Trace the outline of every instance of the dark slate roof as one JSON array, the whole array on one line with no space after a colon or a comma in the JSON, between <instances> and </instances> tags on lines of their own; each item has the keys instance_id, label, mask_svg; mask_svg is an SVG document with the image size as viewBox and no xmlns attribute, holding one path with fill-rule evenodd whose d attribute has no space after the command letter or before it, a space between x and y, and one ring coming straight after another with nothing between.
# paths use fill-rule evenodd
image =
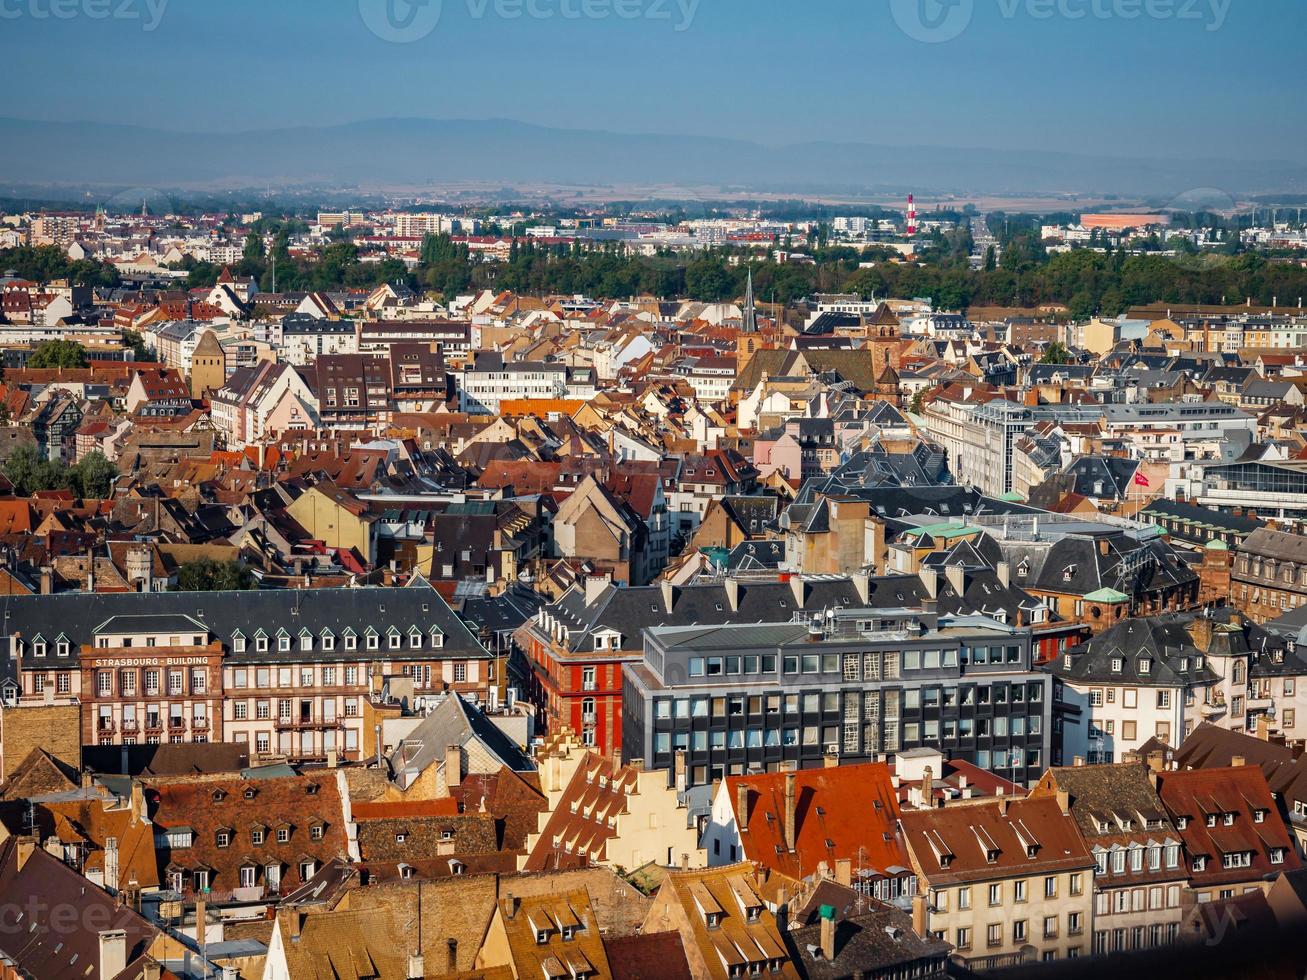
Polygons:
<instances>
[{"instance_id":1,"label":"dark slate roof","mask_svg":"<svg viewBox=\"0 0 1307 980\"><path fill-rule=\"evenodd\" d=\"M644 628L663 626L721 625L735 623L771 623L788 620L795 611L845 607L885 606L891 608L905 604L896 597L889 602L878 601L877 580L872 580L873 589L868 602L863 602L852 578L831 576L796 577L791 582L760 582L740 581L735 584L737 600L733 606L726 583L698 584L666 588L662 585L631 588L609 587L590 604L585 603L584 588L572 588L547 610L572 632L568 645L575 651L594 651L593 631L604 629L616 630L624 636L623 649L636 650Z\"/></svg>"},{"instance_id":2,"label":"dark slate roof","mask_svg":"<svg viewBox=\"0 0 1307 980\"><path fill-rule=\"evenodd\" d=\"M370 627L383 637L377 652L391 659L486 658L490 656L430 584L419 578L405 588L377 587L305 590L150 593L73 593L39 596L4 597L0 602L4 612L0 640L18 633L29 640L41 634L51 646L44 659L34 659L30 642L24 649L25 666L58 661L52 647L58 635L65 635L71 644L70 657L76 657L81 647L93 648L95 634L104 623L118 617L142 617L157 624L183 617L200 623L227 647L231 661L261 662L357 659L364 650L364 635ZM311 652L300 651L294 641L289 651L281 652L273 641L266 652L256 652L253 638L261 630L271 639L282 629L294 637L307 628L316 638L324 629L333 632L338 640L333 651L324 651L317 642ZM392 626L407 635L413 626L426 635L435 626L445 635L442 648L411 650L406 640L398 650L388 649L384 637ZM340 639L351 628L360 638L357 651L346 651ZM248 641L244 653L231 652L232 636L239 630Z\"/></svg>"},{"instance_id":3,"label":"dark slate roof","mask_svg":"<svg viewBox=\"0 0 1307 980\"><path fill-rule=\"evenodd\" d=\"M1186 520L1199 524L1207 524L1238 535L1246 535L1259 528L1265 526L1266 522L1258 518L1232 514L1184 501L1177 501L1164 498L1159 498L1150 502L1141 513L1144 518L1171 518L1179 520ZM1209 531L1204 537L1204 541L1211 536Z\"/></svg>"},{"instance_id":4,"label":"dark slate roof","mask_svg":"<svg viewBox=\"0 0 1307 980\"><path fill-rule=\"evenodd\" d=\"M785 558L785 546L783 541L775 540L741 542L728 553L725 564L728 571L756 571L778 568Z\"/></svg>"},{"instance_id":5,"label":"dark slate roof","mask_svg":"<svg viewBox=\"0 0 1307 980\"><path fill-rule=\"evenodd\" d=\"M1115 457L1091 455L1078 457L1063 472L1072 477L1072 491L1085 497L1123 499L1131 492L1134 477L1141 461Z\"/></svg>"},{"instance_id":6,"label":"dark slate roof","mask_svg":"<svg viewBox=\"0 0 1307 980\"><path fill-rule=\"evenodd\" d=\"M1085 595L1107 588L1135 597L1163 591L1171 587L1196 581L1196 574L1177 555L1173 547L1160 539L1141 541L1122 532L1113 531L1102 534L1069 534L1056 541L1044 552L1041 565L1036 553L1041 549L1017 547L1008 550L1015 571L1019 568L1021 557L1028 555L1033 559L1031 574L1025 578L1017 577L1021 584L1044 592Z\"/></svg>"},{"instance_id":7,"label":"dark slate roof","mask_svg":"<svg viewBox=\"0 0 1307 980\"><path fill-rule=\"evenodd\" d=\"M1188 628L1195 620L1192 615L1173 614L1164 616L1123 620L1101 634L1067 652L1071 660L1070 668L1061 656L1046 667L1056 676L1071 683L1087 682L1146 687L1172 687L1193 685L1217 680L1219 676L1205 666L1205 656L1218 649L1201 650L1194 642ZM1219 627L1213 638L1213 645L1219 648L1219 643L1246 644L1241 630L1235 629L1219 641ZM1114 658L1122 659L1122 670L1111 669ZM1150 662L1147 674L1141 669L1144 660Z\"/></svg>"}]
</instances>

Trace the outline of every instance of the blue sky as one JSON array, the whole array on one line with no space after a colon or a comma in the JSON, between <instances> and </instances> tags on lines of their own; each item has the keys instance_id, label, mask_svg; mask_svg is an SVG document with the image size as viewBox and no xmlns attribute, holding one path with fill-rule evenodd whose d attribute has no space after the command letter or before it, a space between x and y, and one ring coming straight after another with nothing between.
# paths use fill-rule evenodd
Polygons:
<instances>
[{"instance_id":1,"label":"blue sky","mask_svg":"<svg viewBox=\"0 0 1307 980\"><path fill-rule=\"evenodd\" d=\"M1049 149L1131 156L1293 157L1307 151L1301 58L1307 27L1305 0L443 0L439 22L418 41L390 43L368 29L360 5L396 3L399 20L408 15L407 0L0 0L0 53L6 66L8 99L0 114L43 119L133 122L170 128L232 130L398 116L511 118L545 125L656 133L713 134L777 143L823 140ZM956 38L924 44L899 26L937 22L946 34L965 23ZM529 1L537 16L505 17ZM119 6L133 18L90 16ZM50 16L50 4L67 3L66 18Z\"/></svg>"}]
</instances>

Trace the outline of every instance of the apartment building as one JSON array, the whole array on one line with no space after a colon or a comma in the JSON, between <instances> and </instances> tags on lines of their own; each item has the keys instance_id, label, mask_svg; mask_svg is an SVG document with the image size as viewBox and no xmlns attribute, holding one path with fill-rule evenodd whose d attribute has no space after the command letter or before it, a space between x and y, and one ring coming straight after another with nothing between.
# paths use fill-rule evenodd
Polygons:
<instances>
[{"instance_id":1,"label":"apartment building","mask_svg":"<svg viewBox=\"0 0 1307 980\"><path fill-rule=\"evenodd\" d=\"M1089 955L1093 914L1093 876L1096 864L1070 812L1065 793L1055 797L986 800L977 803L901 813L900 822L913 867L920 881L913 917L919 935L951 942L956 955L972 970L994 969L1039 960L1061 959Z\"/></svg>"},{"instance_id":2,"label":"apartment building","mask_svg":"<svg viewBox=\"0 0 1307 980\"><path fill-rule=\"evenodd\" d=\"M486 650L431 586L420 580L409 587L201 593L75 593L11 598L0 639L17 669L18 703L40 703L48 697L80 703L83 740L86 744L121 745L224 741L247 745L252 757L361 759L370 749L366 714L385 677L405 678L417 697L456 693L486 702L503 664Z\"/></svg>"},{"instance_id":3,"label":"apartment building","mask_svg":"<svg viewBox=\"0 0 1307 980\"><path fill-rule=\"evenodd\" d=\"M870 579L827 576L808 579L795 575L787 581L751 582L729 577L720 583L677 587L665 581L655 586L618 588L606 577L592 576L567 591L557 602L542 608L524 627L524 648L532 667L528 687L541 730L557 733L566 726L601 753L620 752L623 736L623 664L639 662L643 656L646 626L759 622L787 610L812 610L866 604L871 598Z\"/></svg>"},{"instance_id":4,"label":"apartment building","mask_svg":"<svg viewBox=\"0 0 1307 980\"><path fill-rule=\"evenodd\" d=\"M498 415L501 401L513 399L555 399L568 397L567 368L564 364L524 361L505 361L500 353L484 352L476 355L473 363L462 371L459 384L460 411L483 415Z\"/></svg>"},{"instance_id":5,"label":"apartment building","mask_svg":"<svg viewBox=\"0 0 1307 980\"><path fill-rule=\"evenodd\" d=\"M823 765L829 757L852 761L875 761L925 744L1021 783L1034 784L1049 758L1051 676L1031 670L1031 632L979 617L945 617L916 611L851 607L781 621L669 627L646 628L642 661L624 665L622 752L671 773L676 753L686 752L688 786L752 772L777 770L783 763L804 769Z\"/></svg>"},{"instance_id":6,"label":"apartment building","mask_svg":"<svg viewBox=\"0 0 1307 980\"><path fill-rule=\"evenodd\" d=\"M1155 772L1141 762L1048 769L1030 795L1034 798L1065 796L1072 815L1097 864L1093 874L1094 908L1092 949L1095 955L1164 946L1176 942L1184 912L1182 899L1189 877L1179 834L1158 795Z\"/></svg>"},{"instance_id":7,"label":"apartment building","mask_svg":"<svg viewBox=\"0 0 1307 980\"><path fill-rule=\"evenodd\" d=\"M1092 764L1119 762L1152 738L1175 745L1202 720L1226 712L1214 694L1221 677L1209 664L1209 657L1230 647L1230 637L1223 633L1214 646L1200 647L1192 632L1194 617L1174 615L1126 620L1051 662L1046 668L1056 679L1053 723L1055 736L1054 765L1064 765L1077 758Z\"/></svg>"},{"instance_id":8,"label":"apartment building","mask_svg":"<svg viewBox=\"0 0 1307 980\"><path fill-rule=\"evenodd\" d=\"M1307 537L1258 526L1237 545L1231 572L1232 598L1237 608L1257 623L1265 623L1307 603Z\"/></svg>"}]
</instances>

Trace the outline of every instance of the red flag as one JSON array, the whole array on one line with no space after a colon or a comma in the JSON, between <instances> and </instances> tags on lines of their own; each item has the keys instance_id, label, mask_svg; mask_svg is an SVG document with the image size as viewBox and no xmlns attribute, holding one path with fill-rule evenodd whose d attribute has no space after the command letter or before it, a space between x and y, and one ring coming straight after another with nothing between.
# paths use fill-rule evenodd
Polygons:
<instances>
[{"instance_id":1,"label":"red flag","mask_svg":"<svg viewBox=\"0 0 1307 980\"><path fill-rule=\"evenodd\" d=\"M1136 472L1134 479L1134 484L1143 487L1150 487L1151 485L1150 481L1147 476L1140 472Z\"/></svg>"}]
</instances>

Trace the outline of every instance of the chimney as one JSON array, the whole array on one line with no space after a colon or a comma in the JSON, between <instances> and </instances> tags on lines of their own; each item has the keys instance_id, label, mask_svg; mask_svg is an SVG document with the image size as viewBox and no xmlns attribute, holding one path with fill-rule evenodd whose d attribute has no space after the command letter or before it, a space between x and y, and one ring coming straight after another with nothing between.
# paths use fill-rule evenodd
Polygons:
<instances>
[{"instance_id":1,"label":"chimney","mask_svg":"<svg viewBox=\"0 0 1307 980\"><path fill-rule=\"evenodd\" d=\"M659 584L665 611L670 614L673 608L674 588L672 583L668 580L664 579Z\"/></svg>"},{"instance_id":2,"label":"chimney","mask_svg":"<svg viewBox=\"0 0 1307 980\"><path fill-rule=\"evenodd\" d=\"M113 930L101 930L98 935L99 943L99 980L112 980L124 971L127 965L127 936L125 930L117 929Z\"/></svg>"},{"instance_id":3,"label":"chimney","mask_svg":"<svg viewBox=\"0 0 1307 980\"><path fill-rule=\"evenodd\" d=\"M948 565L945 570L946 577L949 584L959 597L965 593L965 570L963 566L959 565Z\"/></svg>"},{"instance_id":4,"label":"chimney","mask_svg":"<svg viewBox=\"0 0 1307 980\"><path fill-rule=\"evenodd\" d=\"M455 744L446 746L444 773L447 787L454 788L458 787L462 778L462 757L460 745Z\"/></svg>"},{"instance_id":5,"label":"chimney","mask_svg":"<svg viewBox=\"0 0 1307 980\"><path fill-rule=\"evenodd\" d=\"M794 852L796 843L796 784L797 778L795 772L786 772L785 778L784 803L785 801L784 828L786 845L789 852Z\"/></svg>"},{"instance_id":6,"label":"chimney","mask_svg":"<svg viewBox=\"0 0 1307 980\"><path fill-rule=\"evenodd\" d=\"M17 870L21 871L34 852L37 848L37 838L34 836L24 836L17 839L16 848Z\"/></svg>"},{"instance_id":7,"label":"chimney","mask_svg":"<svg viewBox=\"0 0 1307 980\"><path fill-rule=\"evenodd\" d=\"M1231 758L1230 764L1232 768L1241 768L1245 766L1246 760L1244 756L1240 755L1236 755Z\"/></svg>"},{"instance_id":8,"label":"chimney","mask_svg":"<svg viewBox=\"0 0 1307 980\"><path fill-rule=\"evenodd\" d=\"M741 831L747 829L749 818L749 809L750 791L747 785L740 783L737 787L737 795L736 808L738 824Z\"/></svg>"},{"instance_id":9,"label":"chimney","mask_svg":"<svg viewBox=\"0 0 1307 980\"><path fill-rule=\"evenodd\" d=\"M1009 802L1009 798L1005 796L998 797L998 811L1000 816L1006 818L1008 812Z\"/></svg>"},{"instance_id":10,"label":"chimney","mask_svg":"<svg viewBox=\"0 0 1307 980\"><path fill-rule=\"evenodd\" d=\"M850 888L851 882L852 860L848 858L837 858L835 864L835 880L839 884Z\"/></svg>"},{"instance_id":11,"label":"chimney","mask_svg":"<svg viewBox=\"0 0 1307 980\"><path fill-rule=\"evenodd\" d=\"M1010 586L1010 563L1005 560L997 562L996 570L997 576L1002 586L1006 588Z\"/></svg>"},{"instance_id":12,"label":"chimney","mask_svg":"<svg viewBox=\"0 0 1307 980\"><path fill-rule=\"evenodd\" d=\"M301 934L303 924L306 914L296 909L292 909L289 919L289 927L292 940L298 940Z\"/></svg>"},{"instance_id":13,"label":"chimney","mask_svg":"<svg viewBox=\"0 0 1307 980\"><path fill-rule=\"evenodd\" d=\"M451 936L447 941L447 973L452 974L458 972L457 965L458 940Z\"/></svg>"},{"instance_id":14,"label":"chimney","mask_svg":"<svg viewBox=\"0 0 1307 980\"><path fill-rule=\"evenodd\" d=\"M824 768L835 768L839 766L839 757L837 753L827 751L823 758L823 762Z\"/></svg>"},{"instance_id":15,"label":"chimney","mask_svg":"<svg viewBox=\"0 0 1307 980\"><path fill-rule=\"evenodd\" d=\"M922 582L927 595L931 598L937 598L938 592L938 574L933 567L927 567L923 566L919 572L919 576Z\"/></svg>"},{"instance_id":16,"label":"chimney","mask_svg":"<svg viewBox=\"0 0 1307 980\"><path fill-rule=\"evenodd\" d=\"M505 915L510 921L514 919L519 907L519 901L510 891L506 897L506 902Z\"/></svg>"},{"instance_id":17,"label":"chimney","mask_svg":"<svg viewBox=\"0 0 1307 980\"><path fill-rule=\"evenodd\" d=\"M688 852L682 852L680 856L680 869L684 871L689 869L689 856Z\"/></svg>"},{"instance_id":18,"label":"chimney","mask_svg":"<svg viewBox=\"0 0 1307 980\"><path fill-rule=\"evenodd\" d=\"M820 909L821 933L820 931L822 956L828 963L833 962L835 955L835 935L836 931L835 912L833 906L823 905Z\"/></svg>"},{"instance_id":19,"label":"chimney","mask_svg":"<svg viewBox=\"0 0 1307 980\"><path fill-rule=\"evenodd\" d=\"M407 970L407 980L424 980L426 973L425 969L424 958L420 953L408 955Z\"/></svg>"},{"instance_id":20,"label":"chimney","mask_svg":"<svg viewBox=\"0 0 1307 980\"><path fill-rule=\"evenodd\" d=\"M1154 750L1148 754L1147 763L1149 770L1155 772L1159 772L1163 770L1165 762L1164 753L1160 750Z\"/></svg>"},{"instance_id":21,"label":"chimney","mask_svg":"<svg viewBox=\"0 0 1307 980\"><path fill-rule=\"evenodd\" d=\"M923 937L927 935L927 912L926 895L920 892L912 898L912 909L913 929L918 935Z\"/></svg>"},{"instance_id":22,"label":"chimney","mask_svg":"<svg viewBox=\"0 0 1307 980\"><path fill-rule=\"evenodd\" d=\"M195 940L203 947L206 941L207 933L207 904L203 896L196 899L195 908Z\"/></svg>"},{"instance_id":23,"label":"chimney","mask_svg":"<svg viewBox=\"0 0 1307 980\"><path fill-rule=\"evenodd\" d=\"M143 965L142 980L161 980L162 972L162 966L152 959Z\"/></svg>"},{"instance_id":24,"label":"chimney","mask_svg":"<svg viewBox=\"0 0 1307 980\"><path fill-rule=\"evenodd\" d=\"M933 804L933 771L931 766L925 766L923 772L920 784L921 804L922 808L931 808Z\"/></svg>"},{"instance_id":25,"label":"chimney","mask_svg":"<svg viewBox=\"0 0 1307 980\"><path fill-rule=\"evenodd\" d=\"M51 566L47 565L41 567L40 571L39 586L40 595L48 595L53 593L53 570Z\"/></svg>"},{"instance_id":26,"label":"chimney","mask_svg":"<svg viewBox=\"0 0 1307 980\"><path fill-rule=\"evenodd\" d=\"M1064 816L1068 816L1070 812L1069 809L1069 791L1059 788L1056 792L1056 797L1060 810Z\"/></svg>"},{"instance_id":27,"label":"chimney","mask_svg":"<svg viewBox=\"0 0 1307 980\"><path fill-rule=\"evenodd\" d=\"M734 576L728 576L724 581L724 588L729 605L732 612L737 612L739 607L739 582Z\"/></svg>"},{"instance_id":28,"label":"chimney","mask_svg":"<svg viewBox=\"0 0 1307 980\"><path fill-rule=\"evenodd\" d=\"M1085 760L1083 756L1078 755L1073 757L1073 767L1079 768L1085 766Z\"/></svg>"},{"instance_id":29,"label":"chimney","mask_svg":"<svg viewBox=\"0 0 1307 980\"><path fill-rule=\"evenodd\" d=\"M686 785L686 754L684 749L679 749L675 752L674 759L674 783L677 793L684 792Z\"/></svg>"},{"instance_id":30,"label":"chimney","mask_svg":"<svg viewBox=\"0 0 1307 980\"><path fill-rule=\"evenodd\" d=\"M1266 714L1260 714L1257 719L1256 724L1256 737L1263 741L1269 741L1269 728Z\"/></svg>"},{"instance_id":31,"label":"chimney","mask_svg":"<svg viewBox=\"0 0 1307 980\"><path fill-rule=\"evenodd\" d=\"M133 822L144 822L147 817L147 812L142 783L134 779L131 784L130 795L130 806Z\"/></svg>"}]
</instances>

